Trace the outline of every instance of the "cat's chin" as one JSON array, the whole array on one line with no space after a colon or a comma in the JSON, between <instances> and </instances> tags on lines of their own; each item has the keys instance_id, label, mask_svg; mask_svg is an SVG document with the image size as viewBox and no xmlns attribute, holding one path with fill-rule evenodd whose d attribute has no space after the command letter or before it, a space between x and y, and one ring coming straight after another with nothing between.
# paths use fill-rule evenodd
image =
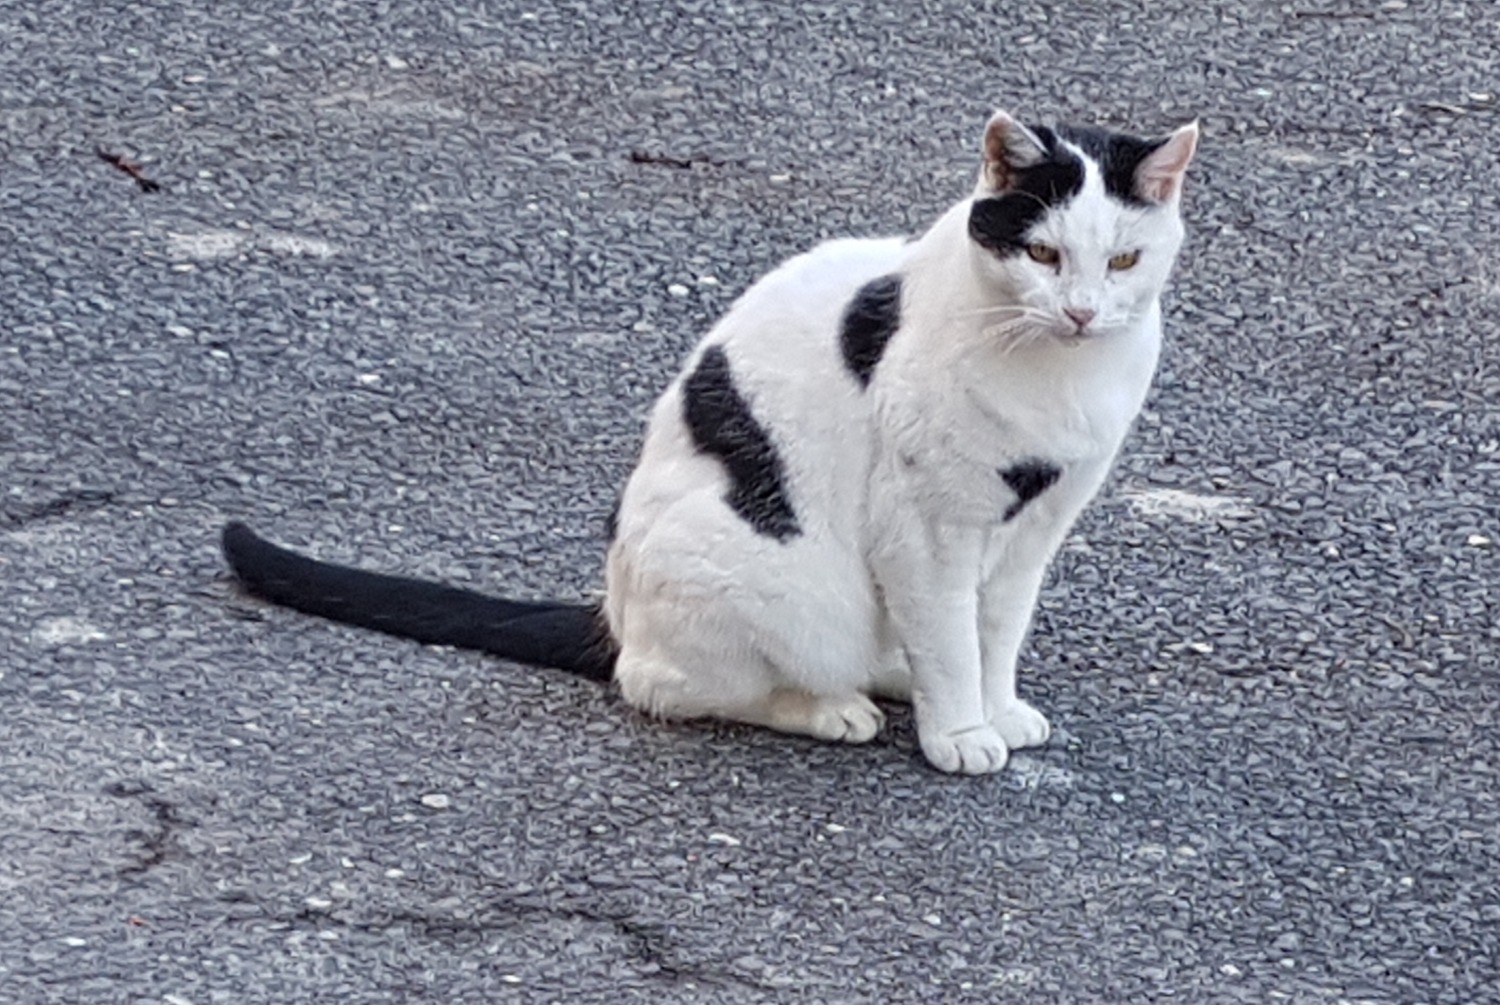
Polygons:
<instances>
[{"instance_id":1,"label":"cat's chin","mask_svg":"<svg viewBox=\"0 0 1500 1005\"><path fill-rule=\"evenodd\" d=\"M1076 349L1108 339L1110 334L1106 331L1094 329L1084 331L1080 331L1075 328L1071 329L1057 328L1052 333L1053 341L1069 348Z\"/></svg>"}]
</instances>

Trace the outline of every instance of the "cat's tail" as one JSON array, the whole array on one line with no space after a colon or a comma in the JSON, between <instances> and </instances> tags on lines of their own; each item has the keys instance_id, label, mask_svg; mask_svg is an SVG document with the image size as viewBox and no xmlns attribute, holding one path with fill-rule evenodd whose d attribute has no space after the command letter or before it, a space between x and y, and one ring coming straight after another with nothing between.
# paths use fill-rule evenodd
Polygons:
<instances>
[{"instance_id":1,"label":"cat's tail","mask_svg":"<svg viewBox=\"0 0 1500 1005\"><path fill-rule=\"evenodd\" d=\"M594 680L608 682L618 653L598 604L511 601L416 579L374 573L318 561L281 548L261 538L241 522L227 523L222 534L222 553L247 591L279 605L324 618L422 642L478 650L521 663L561 669Z\"/></svg>"}]
</instances>

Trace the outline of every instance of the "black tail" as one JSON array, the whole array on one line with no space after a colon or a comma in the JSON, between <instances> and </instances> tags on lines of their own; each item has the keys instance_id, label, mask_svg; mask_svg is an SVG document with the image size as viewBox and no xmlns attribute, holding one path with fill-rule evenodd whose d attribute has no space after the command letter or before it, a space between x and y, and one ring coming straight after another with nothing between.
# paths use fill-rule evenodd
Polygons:
<instances>
[{"instance_id":1,"label":"black tail","mask_svg":"<svg viewBox=\"0 0 1500 1005\"><path fill-rule=\"evenodd\" d=\"M316 561L266 542L242 523L230 522L222 533L222 548L229 565L248 591L265 599L302 612L427 643L449 645L487 652L517 662L561 669L598 681L609 681L617 652L598 604L509 601L416 579L379 574Z\"/></svg>"}]
</instances>

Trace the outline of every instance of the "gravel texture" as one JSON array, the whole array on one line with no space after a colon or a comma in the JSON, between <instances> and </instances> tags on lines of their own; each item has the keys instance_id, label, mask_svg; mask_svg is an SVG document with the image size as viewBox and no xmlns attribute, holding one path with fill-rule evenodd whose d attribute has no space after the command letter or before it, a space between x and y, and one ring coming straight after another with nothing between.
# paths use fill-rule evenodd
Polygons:
<instances>
[{"instance_id":1,"label":"gravel texture","mask_svg":"<svg viewBox=\"0 0 1500 1005\"><path fill-rule=\"evenodd\" d=\"M0 3L0 876L0 986L14 1003L487 1002L1482 1003L1500 1001L1500 437L1499 22L1487 3L1222 2L664 3L153 3ZM232 516L323 556L524 595L577 596L598 586L603 527L652 398L708 323L760 272L826 235L916 231L969 186L980 125L996 104L1032 118L1162 129L1201 116L1206 139L1189 193L1190 241L1169 305L1169 344L1156 391L1111 483L1062 554L1039 613L1023 686L1060 728L1052 744L979 781L945 777L923 766L904 712L871 747L844 749L728 726L654 726L584 682L315 622L236 594L215 552L218 526ZM161 189L149 194L97 150L135 162Z\"/></svg>"}]
</instances>

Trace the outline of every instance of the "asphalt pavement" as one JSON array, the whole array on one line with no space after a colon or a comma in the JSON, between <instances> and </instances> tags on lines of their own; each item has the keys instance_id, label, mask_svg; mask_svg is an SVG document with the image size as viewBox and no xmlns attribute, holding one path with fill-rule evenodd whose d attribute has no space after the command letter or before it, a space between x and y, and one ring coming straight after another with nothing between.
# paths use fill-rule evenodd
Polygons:
<instances>
[{"instance_id":1,"label":"asphalt pavement","mask_svg":"<svg viewBox=\"0 0 1500 1005\"><path fill-rule=\"evenodd\" d=\"M0 0L0 999L28 1003L685 1002L1471 1005L1500 1002L1500 164L1500 20L1481 2L1288 2L722 3L146 3ZM829 746L726 725L654 725L587 682L318 622L240 596L224 572L215 537L228 518L325 557L521 596L582 596L599 587L604 526L654 396L707 325L760 273L828 235L914 233L970 187L979 128L995 106L1032 119L1162 130L1199 117L1205 136L1186 199L1190 236L1167 307L1167 347L1155 391L1110 483L1068 542L1045 591L1021 684L1058 735L993 778L946 778L923 764L905 711L867 748Z\"/></svg>"}]
</instances>

